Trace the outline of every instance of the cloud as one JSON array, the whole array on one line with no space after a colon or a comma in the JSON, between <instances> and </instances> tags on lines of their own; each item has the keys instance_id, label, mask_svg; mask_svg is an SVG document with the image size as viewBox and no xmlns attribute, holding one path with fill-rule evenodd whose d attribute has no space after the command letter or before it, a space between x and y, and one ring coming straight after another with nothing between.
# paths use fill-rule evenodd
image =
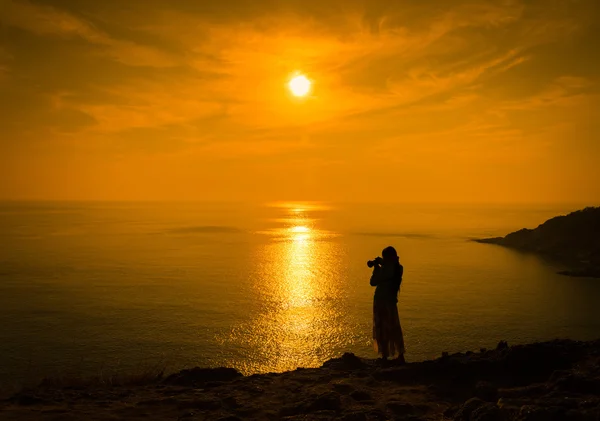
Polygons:
<instances>
[{"instance_id":1,"label":"cloud","mask_svg":"<svg viewBox=\"0 0 600 421\"><path fill-rule=\"evenodd\" d=\"M274 177L273 173L289 166L298 177L324 178L329 165L339 174L360 169L366 177L383 177L389 167L401 174L443 171L448 180L476 170L494 176L484 164L515 168L540 155L549 161L552 150L541 146L561 142L553 132L560 126L560 135L593 139L595 127L584 111L597 103L600 62L595 51L597 1L517 0L401 1L316 0L207 2L152 0L124 4L115 0L1 0L0 23L8 36L0 39L0 127L1 147L29 153L44 143L101 165L112 165L117 156L122 163L121 173L149 162L158 167L170 166L170 174L195 174L199 181L209 176L208 171L228 171L234 179L234 163L248 172L247 185ZM290 76L299 70L314 81L311 97L301 99L293 98L285 87ZM344 190L344 177L328 174L337 188ZM446 182L432 175L429 182Z\"/></svg>"},{"instance_id":2,"label":"cloud","mask_svg":"<svg viewBox=\"0 0 600 421\"><path fill-rule=\"evenodd\" d=\"M93 44L104 47L103 53L112 58L125 64L135 66L169 67L179 65L181 61L172 55L158 49L128 41L115 39L101 31L85 20L69 13L50 6L41 6L25 0L2 0L2 8L3 12L0 16L0 22L10 26L18 27L42 36L51 35L66 37L79 37Z\"/></svg>"},{"instance_id":3,"label":"cloud","mask_svg":"<svg viewBox=\"0 0 600 421\"><path fill-rule=\"evenodd\" d=\"M216 6L200 10L185 8L179 10L162 2L158 8L143 10L140 18L111 10L135 31L153 33L156 37L180 46L185 53L175 58L162 49L110 36L89 21L67 11L23 1L7 1L6 22L39 34L81 38L103 48L104 53L125 64L161 66L185 66L168 76L152 75L134 76L94 91L113 100L103 103L80 102L82 93L63 91L69 106L92 116L98 123L94 129L103 132L118 132L136 128L186 124L212 117L227 120L239 130L265 128L275 130L296 125L313 125L398 110L445 93L462 96L461 90L469 89L483 77L490 78L521 64L528 59L524 51L528 45L535 44L542 30L532 30L517 44L496 47L484 42L473 43L473 34L509 30L525 15L525 5L511 0L499 5L488 2L457 2L451 9L440 3L435 7L385 7L380 3L365 10L350 2L347 7L314 8L296 4L288 10L272 9L256 4L253 19L241 21L225 8ZM315 80L316 97L310 100L310 109L289 106L290 99L282 94L288 73L300 67ZM100 16L99 23L109 18Z\"/></svg>"},{"instance_id":4,"label":"cloud","mask_svg":"<svg viewBox=\"0 0 600 421\"><path fill-rule=\"evenodd\" d=\"M528 110L537 109L554 106L574 106L591 95L595 95L594 91L598 92L596 83L586 78L569 76L560 76L539 93L524 100L508 102L501 107L506 110Z\"/></svg>"},{"instance_id":5,"label":"cloud","mask_svg":"<svg viewBox=\"0 0 600 421\"><path fill-rule=\"evenodd\" d=\"M195 127L172 124L168 125L155 127L136 127L120 131L112 135L104 136L109 142L105 145L108 149L108 152L121 155L139 154L141 152L148 154L159 154L174 153L187 149L195 144L200 143L202 137L198 133ZM193 141L190 141L196 136L199 137Z\"/></svg>"},{"instance_id":6,"label":"cloud","mask_svg":"<svg viewBox=\"0 0 600 421\"><path fill-rule=\"evenodd\" d=\"M12 59L12 57L7 50L0 45L0 82L5 78L8 76L10 69L10 65L9 64Z\"/></svg>"}]
</instances>

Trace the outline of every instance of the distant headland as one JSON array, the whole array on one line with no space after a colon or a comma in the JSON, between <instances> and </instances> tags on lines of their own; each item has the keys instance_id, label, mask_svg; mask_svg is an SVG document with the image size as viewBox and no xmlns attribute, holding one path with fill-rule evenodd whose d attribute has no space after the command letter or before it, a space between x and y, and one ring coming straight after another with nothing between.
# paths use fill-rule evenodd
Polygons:
<instances>
[{"instance_id":1,"label":"distant headland","mask_svg":"<svg viewBox=\"0 0 600 421\"><path fill-rule=\"evenodd\" d=\"M533 252L564 266L568 269L558 272L562 275L600 278L600 207L588 207L564 216L557 216L545 222L534 229L522 229L502 237L475 239L476 242L499 245L527 252Z\"/></svg>"}]
</instances>

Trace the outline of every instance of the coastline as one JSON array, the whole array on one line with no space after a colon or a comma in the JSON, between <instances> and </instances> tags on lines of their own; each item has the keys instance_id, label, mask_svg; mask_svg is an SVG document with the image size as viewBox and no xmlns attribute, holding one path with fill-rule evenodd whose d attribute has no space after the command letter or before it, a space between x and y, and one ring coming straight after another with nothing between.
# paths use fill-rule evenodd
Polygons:
<instances>
[{"instance_id":1,"label":"coastline","mask_svg":"<svg viewBox=\"0 0 600 421\"><path fill-rule=\"evenodd\" d=\"M119 384L69 384L46 381L36 387L23 390L0 402L0 420L106 420L110 419L181 420L314 420L337 419L349 421L398 419L413 420L585 420L597 420L600 414L600 340L583 342L563 339L515 346L500 342L495 349L453 354L442 353L441 358L399 366L392 361L385 364L377 360L362 359L348 353L326 362L320 368L300 369L282 373L243 375L231 368L195 369L184 370L163 378L133 378Z\"/></svg>"},{"instance_id":2,"label":"coastline","mask_svg":"<svg viewBox=\"0 0 600 421\"><path fill-rule=\"evenodd\" d=\"M572 259L567 259L553 254L518 246L506 241L506 237L495 237L491 238L477 238L469 240L477 243L494 245L504 247L524 253L532 254L540 257L548 261L564 267L564 269L557 271L557 274L566 276L575 277L600 278L600 267L596 264L583 264L580 262L573 262Z\"/></svg>"},{"instance_id":3,"label":"coastline","mask_svg":"<svg viewBox=\"0 0 600 421\"><path fill-rule=\"evenodd\" d=\"M501 237L475 239L471 240L479 243L497 245L527 253L532 253L565 267L557 274L576 277L600 278L600 238L597 234L600 227L600 207L588 207L565 215L557 216L546 221L534 229L524 228Z\"/></svg>"}]
</instances>

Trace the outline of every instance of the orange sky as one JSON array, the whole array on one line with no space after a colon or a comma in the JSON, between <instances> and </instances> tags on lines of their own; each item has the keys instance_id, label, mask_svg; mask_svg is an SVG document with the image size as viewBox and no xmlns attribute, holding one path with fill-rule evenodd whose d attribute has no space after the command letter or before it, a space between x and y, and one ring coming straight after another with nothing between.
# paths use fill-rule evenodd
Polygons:
<instances>
[{"instance_id":1,"label":"orange sky","mask_svg":"<svg viewBox=\"0 0 600 421\"><path fill-rule=\"evenodd\" d=\"M600 3L596 0L404 1L304 0L285 1L249 0L207 1L185 0L0 0L0 199L73 200L307 200L408 202L600 202L600 102L599 98L600 64L596 35L600 28ZM293 72L305 73L314 83L310 98L293 98L286 87Z\"/></svg>"}]
</instances>

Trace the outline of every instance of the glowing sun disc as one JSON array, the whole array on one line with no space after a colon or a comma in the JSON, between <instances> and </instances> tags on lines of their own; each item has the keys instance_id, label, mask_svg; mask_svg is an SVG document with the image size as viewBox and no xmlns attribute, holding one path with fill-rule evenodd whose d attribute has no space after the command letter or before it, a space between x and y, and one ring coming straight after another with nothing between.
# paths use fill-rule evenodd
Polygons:
<instances>
[{"instance_id":1,"label":"glowing sun disc","mask_svg":"<svg viewBox=\"0 0 600 421\"><path fill-rule=\"evenodd\" d=\"M290 80L289 84L289 88L293 95L300 97L307 95L310 90L311 86L311 81L303 75L299 75Z\"/></svg>"}]
</instances>

